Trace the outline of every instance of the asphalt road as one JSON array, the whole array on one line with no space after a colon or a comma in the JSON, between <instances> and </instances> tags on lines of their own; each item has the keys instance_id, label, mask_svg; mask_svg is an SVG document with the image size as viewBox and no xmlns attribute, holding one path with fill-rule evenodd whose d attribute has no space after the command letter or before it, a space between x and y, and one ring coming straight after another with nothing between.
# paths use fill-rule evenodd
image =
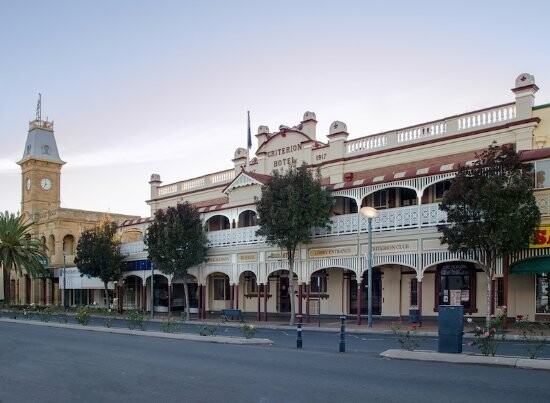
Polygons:
<instances>
[{"instance_id":1,"label":"asphalt road","mask_svg":"<svg viewBox=\"0 0 550 403\"><path fill-rule=\"evenodd\" d=\"M381 359L373 339L367 346L341 354L322 345L296 350L293 343L276 342L269 347L214 344L43 327L24 324L0 323L0 402L13 402L241 402L361 402L378 401L441 402L486 401L515 402L519 401L540 402L547 401L550 391L547 372L507 368ZM333 338L334 334L317 334L318 339ZM291 339L279 331L282 340Z\"/></svg>"}]
</instances>

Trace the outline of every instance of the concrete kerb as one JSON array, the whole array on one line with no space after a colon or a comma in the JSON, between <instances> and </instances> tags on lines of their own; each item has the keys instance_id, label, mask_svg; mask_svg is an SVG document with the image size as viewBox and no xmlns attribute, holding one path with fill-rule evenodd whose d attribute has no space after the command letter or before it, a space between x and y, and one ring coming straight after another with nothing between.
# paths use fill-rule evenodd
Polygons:
<instances>
[{"instance_id":1,"label":"concrete kerb","mask_svg":"<svg viewBox=\"0 0 550 403\"><path fill-rule=\"evenodd\" d=\"M203 336L184 333L167 333L155 331L145 331L115 328L110 328L94 326L87 326L71 324L66 324L47 322L42 322L31 320L23 320L4 318L0 318L0 322L15 323L49 327L70 329L106 333L119 334L160 338L192 341L225 344L254 345L272 345L273 341L261 338L253 338L247 339L243 337L221 336Z\"/></svg>"},{"instance_id":2,"label":"concrete kerb","mask_svg":"<svg viewBox=\"0 0 550 403\"><path fill-rule=\"evenodd\" d=\"M422 350L414 351L391 349L380 353L380 356L384 358L395 359L424 361L466 364L488 365L510 367L527 369L550 370L550 359L530 359L519 357L497 356L494 357L470 354L458 354L440 353L433 351Z\"/></svg>"}]
</instances>

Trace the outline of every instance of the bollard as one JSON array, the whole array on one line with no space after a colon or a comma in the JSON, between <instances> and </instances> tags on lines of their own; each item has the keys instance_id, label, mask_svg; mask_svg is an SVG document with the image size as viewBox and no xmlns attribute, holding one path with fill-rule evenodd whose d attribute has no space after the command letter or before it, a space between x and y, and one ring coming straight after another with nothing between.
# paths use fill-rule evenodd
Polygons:
<instances>
[{"instance_id":1,"label":"bollard","mask_svg":"<svg viewBox=\"0 0 550 403\"><path fill-rule=\"evenodd\" d=\"M297 315L297 322L298 320L297 327L297 348L300 349L302 348L302 315Z\"/></svg>"},{"instance_id":2,"label":"bollard","mask_svg":"<svg viewBox=\"0 0 550 403\"><path fill-rule=\"evenodd\" d=\"M344 353L345 351L345 322L346 316L340 316L341 323L340 332L340 336L339 351L340 353Z\"/></svg>"}]
</instances>

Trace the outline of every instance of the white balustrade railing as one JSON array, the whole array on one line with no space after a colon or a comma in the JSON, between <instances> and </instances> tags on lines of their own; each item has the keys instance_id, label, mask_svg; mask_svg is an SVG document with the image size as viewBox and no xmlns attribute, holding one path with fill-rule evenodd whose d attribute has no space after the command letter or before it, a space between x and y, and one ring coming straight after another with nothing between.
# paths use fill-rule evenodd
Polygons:
<instances>
[{"instance_id":1,"label":"white balustrade railing","mask_svg":"<svg viewBox=\"0 0 550 403\"><path fill-rule=\"evenodd\" d=\"M405 129L397 131L397 143L405 143L438 135L445 133L447 130L445 121L440 121Z\"/></svg>"},{"instance_id":2,"label":"white balustrade railing","mask_svg":"<svg viewBox=\"0 0 550 403\"><path fill-rule=\"evenodd\" d=\"M445 212L439 210L438 203L424 205L403 207L389 209L379 210L380 214L378 218L373 219L372 225L373 231L383 231L434 226L447 222L447 217ZM353 214L340 215L332 218L332 225L330 230L315 229L314 236L327 236L357 233L358 214ZM367 232L367 217L360 216L360 232Z\"/></svg>"},{"instance_id":3,"label":"white balustrade railing","mask_svg":"<svg viewBox=\"0 0 550 403\"><path fill-rule=\"evenodd\" d=\"M507 104L509 105L504 105L490 109L480 111L458 117L458 130L461 131L472 129L476 129L485 126L512 120L516 118L516 109L515 104Z\"/></svg>"},{"instance_id":4,"label":"white balustrade railing","mask_svg":"<svg viewBox=\"0 0 550 403\"><path fill-rule=\"evenodd\" d=\"M381 210L380 216L372 221L373 231L386 231L403 229L435 226L447 222L446 213L439 210L438 203ZM208 247L224 247L265 243L265 237L255 236L259 226L246 227L207 232ZM367 232L367 218L354 213L332 217L330 230L318 229L313 230L313 237L325 237L357 233L358 219L360 224L360 232ZM141 241L136 242L121 244L121 253L125 256L146 252L146 245Z\"/></svg>"},{"instance_id":5,"label":"white balustrade railing","mask_svg":"<svg viewBox=\"0 0 550 403\"><path fill-rule=\"evenodd\" d=\"M232 246L261 243L266 240L262 237L257 237L256 232L259 228L259 226L250 226L252 227L247 227L215 231L207 232L208 245L211 247Z\"/></svg>"},{"instance_id":6,"label":"white balustrade railing","mask_svg":"<svg viewBox=\"0 0 550 403\"><path fill-rule=\"evenodd\" d=\"M489 126L511 121L516 119L516 107L514 102L509 104L501 105L495 107L451 117L410 127L363 137L345 142L345 153L348 155L366 153L381 149L391 149L391 148L425 141L429 138L436 137L442 138Z\"/></svg>"},{"instance_id":7,"label":"white balustrade railing","mask_svg":"<svg viewBox=\"0 0 550 403\"><path fill-rule=\"evenodd\" d=\"M220 183L229 182L235 178L235 171L231 169L224 171L215 173L196 178L183 181L159 187L157 192L158 196L163 196L173 194L180 192L185 192L190 190L194 190Z\"/></svg>"},{"instance_id":8,"label":"white balustrade railing","mask_svg":"<svg viewBox=\"0 0 550 403\"><path fill-rule=\"evenodd\" d=\"M382 135L377 135L365 137L355 140L346 142L346 154L349 154L361 151L370 151L378 149L387 146L388 142L387 134L380 134Z\"/></svg>"}]
</instances>

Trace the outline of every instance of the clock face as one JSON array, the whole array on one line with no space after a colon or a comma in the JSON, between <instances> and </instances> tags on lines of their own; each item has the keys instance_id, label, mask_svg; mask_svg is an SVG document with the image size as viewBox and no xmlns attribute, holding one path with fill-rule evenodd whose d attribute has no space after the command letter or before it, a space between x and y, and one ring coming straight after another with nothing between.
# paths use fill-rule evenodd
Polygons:
<instances>
[{"instance_id":1,"label":"clock face","mask_svg":"<svg viewBox=\"0 0 550 403\"><path fill-rule=\"evenodd\" d=\"M41 187L45 190L50 190L52 186L52 183L50 179L46 178L42 178L40 181L40 183Z\"/></svg>"},{"instance_id":2,"label":"clock face","mask_svg":"<svg viewBox=\"0 0 550 403\"><path fill-rule=\"evenodd\" d=\"M28 178L26 180L26 189L29 190L31 186L31 180L32 179Z\"/></svg>"}]
</instances>

